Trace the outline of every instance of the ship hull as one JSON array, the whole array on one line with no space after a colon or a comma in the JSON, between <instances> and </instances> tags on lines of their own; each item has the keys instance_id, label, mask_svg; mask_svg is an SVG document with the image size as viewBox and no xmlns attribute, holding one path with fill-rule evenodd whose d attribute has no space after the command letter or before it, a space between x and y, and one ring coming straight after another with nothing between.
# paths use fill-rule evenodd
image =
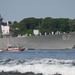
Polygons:
<instances>
[{"instance_id":1,"label":"ship hull","mask_svg":"<svg viewBox=\"0 0 75 75\"><path fill-rule=\"evenodd\" d=\"M48 35L34 36L21 37L7 38L0 38L0 46L4 48L6 48L7 43L9 43L13 45L18 45L23 46L30 49L65 49L69 48L69 49L73 47L75 44L75 32L71 33L61 34L56 35L58 34L52 35Z\"/></svg>"}]
</instances>

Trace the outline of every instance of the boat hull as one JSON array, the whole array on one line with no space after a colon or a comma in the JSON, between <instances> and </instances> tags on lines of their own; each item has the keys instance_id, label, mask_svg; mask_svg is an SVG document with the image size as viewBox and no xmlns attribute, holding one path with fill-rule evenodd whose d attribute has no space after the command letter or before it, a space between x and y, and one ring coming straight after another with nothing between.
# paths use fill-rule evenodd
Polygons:
<instances>
[{"instance_id":1,"label":"boat hull","mask_svg":"<svg viewBox=\"0 0 75 75\"><path fill-rule=\"evenodd\" d=\"M0 46L3 46L1 47L6 48L6 45L8 42L9 39L10 44L14 45L18 44L17 45L23 46L30 49L63 49L72 48L75 44L75 32L73 33L61 34L55 35L57 34L53 35L48 35L34 36L21 37L9 38L1 38L0 41Z\"/></svg>"},{"instance_id":2,"label":"boat hull","mask_svg":"<svg viewBox=\"0 0 75 75\"><path fill-rule=\"evenodd\" d=\"M24 51L26 49L24 48L15 48L17 49L11 48L13 49L7 49L2 51L5 52L15 52Z\"/></svg>"}]
</instances>

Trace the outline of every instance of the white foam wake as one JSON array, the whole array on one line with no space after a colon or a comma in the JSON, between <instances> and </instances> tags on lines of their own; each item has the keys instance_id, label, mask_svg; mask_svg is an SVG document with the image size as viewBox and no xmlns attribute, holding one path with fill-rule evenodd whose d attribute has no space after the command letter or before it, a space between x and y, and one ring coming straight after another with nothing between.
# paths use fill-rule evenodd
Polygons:
<instances>
[{"instance_id":1,"label":"white foam wake","mask_svg":"<svg viewBox=\"0 0 75 75\"><path fill-rule=\"evenodd\" d=\"M26 60L28 59L24 60L15 60L7 59L5 60L0 60L0 72L4 71L5 72L13 71L16 72L17 71L23 73L30 72L34 72L35 74L40 73L42 73L44 75L52 75L58 73L64 75L75 75L75 60L64 60L50 59L40 59Z\"/></svg>"}]
</instances>

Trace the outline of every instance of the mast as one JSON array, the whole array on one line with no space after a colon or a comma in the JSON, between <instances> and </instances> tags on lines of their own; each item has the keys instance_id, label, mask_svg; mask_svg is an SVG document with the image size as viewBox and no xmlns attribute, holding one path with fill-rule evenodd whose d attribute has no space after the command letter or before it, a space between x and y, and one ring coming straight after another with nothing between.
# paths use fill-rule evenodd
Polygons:
<instances>
[{"instance_id":1,"label":"mast","mask_svg":"<svg viewBox=\"0 0 75 75\"><path fill-rule=\"evenodd\" d=\"M3 19L1 15L0 13L0 38L2 34L2 28L1 27Z\"/></svg>"}]
</instances>

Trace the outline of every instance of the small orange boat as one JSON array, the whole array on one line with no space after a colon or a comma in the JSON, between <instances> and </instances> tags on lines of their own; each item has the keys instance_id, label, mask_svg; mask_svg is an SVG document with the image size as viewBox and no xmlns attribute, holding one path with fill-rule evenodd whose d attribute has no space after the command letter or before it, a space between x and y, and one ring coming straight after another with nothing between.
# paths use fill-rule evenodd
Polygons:
<instances>
[{"instance_id":1,"label":"small orange boat","mask_svg":"<svg viewBox=\"0 0 75 75\"><path fill-rule=\"evenodd\" d=\"M27 50L27 48L21 47L11 46L10 45L7 49L2 51L3 52L15 52Z\"/></svg>"}]
</instances>

